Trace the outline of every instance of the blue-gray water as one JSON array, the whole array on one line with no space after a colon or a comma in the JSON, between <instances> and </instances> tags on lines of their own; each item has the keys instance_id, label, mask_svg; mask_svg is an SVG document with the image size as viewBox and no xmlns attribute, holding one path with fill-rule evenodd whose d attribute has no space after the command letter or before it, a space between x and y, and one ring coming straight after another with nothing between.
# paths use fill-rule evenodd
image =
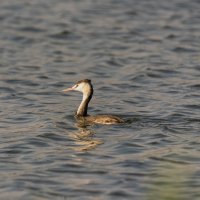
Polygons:
<instances>
[{"instance_id":1,"label":"blue-gray water","mask_svg":"<svg viewBox=\"0 0 200 200\"><path fill-rule=\"evenodd\" d=\"M108 200L125 199L143 200L168 199L172 200L200 199L200 23L200 2L196 0L176 0L172 1L150 0L79 0L75 1L53 0L35 0L31 1L21 0L0 0L0 7L0 190L0 200L16 199L23 200L75 199L86 200ZM130 123L111 126L92 125L82 129L76 122L73 115L81 99L81 94L74 92L65 95L59 91L84 78L92 79L95 91L89 110L90 114L110 113L119 115Z\"/></svg>"}]
</instances>

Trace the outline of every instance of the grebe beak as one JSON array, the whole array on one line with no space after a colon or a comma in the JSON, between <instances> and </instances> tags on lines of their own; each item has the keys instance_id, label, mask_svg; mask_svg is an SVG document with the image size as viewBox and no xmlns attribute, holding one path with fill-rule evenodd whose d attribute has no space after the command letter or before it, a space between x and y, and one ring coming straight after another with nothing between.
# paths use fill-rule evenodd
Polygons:
<instances>
[{"instance_id":1,"label":"grebe beak","mask_svg":"<svg viewBox=\"0 0 200 200\"><path fill-rule=\"evenodd\" d=\"M77 85L75 85L71 87L66 89L62 90L62 92L66 92L71 91L76 89Z\"/></svg>"},{"instance_id":2,"label":"grebe beak","mask_svg":"<svg viewBox=\"0 0 200 200\"><path fill-rule=\"evenodd\" d=\"M62 90L62 92L67 92L73 90L73 88L69 88Z\"/></svg>"}]
</instances>

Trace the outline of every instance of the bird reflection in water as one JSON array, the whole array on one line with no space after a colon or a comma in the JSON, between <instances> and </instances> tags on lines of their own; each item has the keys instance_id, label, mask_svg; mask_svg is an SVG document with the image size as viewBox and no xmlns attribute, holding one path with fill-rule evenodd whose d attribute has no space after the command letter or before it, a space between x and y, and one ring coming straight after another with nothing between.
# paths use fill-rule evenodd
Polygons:
<instances>
[{"instance_id":1,"label":"bird reflection in water","mask_svg":"<svg viewBox=\"0 0 200 200\"><path fill-rule=\"evenodd\" d=\"M91 125L90 127L88 127L81 123L76 123L75 126L79 129L69 134L70 138L74 140L75 144L75 146L73 148L74 150L79 151L88 151L93 149L97 147L98 145L103 144L103 141L100 139L95 139L94 136L95 133L94 130L91 129Z\"/></svg>"}]
</instances>

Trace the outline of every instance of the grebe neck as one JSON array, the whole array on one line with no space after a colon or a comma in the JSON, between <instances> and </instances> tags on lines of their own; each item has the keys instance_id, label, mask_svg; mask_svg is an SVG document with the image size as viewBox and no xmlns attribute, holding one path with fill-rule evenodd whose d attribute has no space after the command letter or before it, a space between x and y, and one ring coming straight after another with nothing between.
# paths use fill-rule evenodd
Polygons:
<instances>
[{"instance_id":1,"label":"grebe neck","mask_svg":"<svg viewBox=\"0 0 200 200\"><path fill-rule=\"evenodd\" d=\"M84 94L83 92L83 97L81 103L78 108L77 112L76 113L77 116L87 116L87 113L88 105L92 97L93 93L93 89L91 88L89 92L90 93Z\"/></svg>"}]
</instances>

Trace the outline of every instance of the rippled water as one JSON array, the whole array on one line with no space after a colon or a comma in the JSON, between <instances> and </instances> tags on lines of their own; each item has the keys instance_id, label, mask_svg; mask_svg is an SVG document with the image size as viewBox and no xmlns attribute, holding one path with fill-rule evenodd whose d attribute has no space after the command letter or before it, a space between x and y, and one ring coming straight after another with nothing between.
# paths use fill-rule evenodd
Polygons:
<instances>
[{"instance_id":1,"label":"rippled water","mask_svg":"<svg viewBox=\"0 0 200 200\"><path fill-rule=\"evenodd\" d=\"M0 185L1 199L21 199L41 200L50 199L114 199L170 199L179 200L190 199L195 200L200 198L200 50L200 3L196 0L189 1L185 0L163 1L157 0L127 0L123 1L113 0L94 1L90 0L72 1L56 0L36 0L32 1L20 0L0 0L0 99ZM73 115L81 99L81 94L75 92L64 95L59 91L84 78L92 79L95 91L89 110L90 114L110 113L119 115L129 122L125 124L109 126L94 125L83 128L76 123Z\"/></svg>"}]
</instances>

